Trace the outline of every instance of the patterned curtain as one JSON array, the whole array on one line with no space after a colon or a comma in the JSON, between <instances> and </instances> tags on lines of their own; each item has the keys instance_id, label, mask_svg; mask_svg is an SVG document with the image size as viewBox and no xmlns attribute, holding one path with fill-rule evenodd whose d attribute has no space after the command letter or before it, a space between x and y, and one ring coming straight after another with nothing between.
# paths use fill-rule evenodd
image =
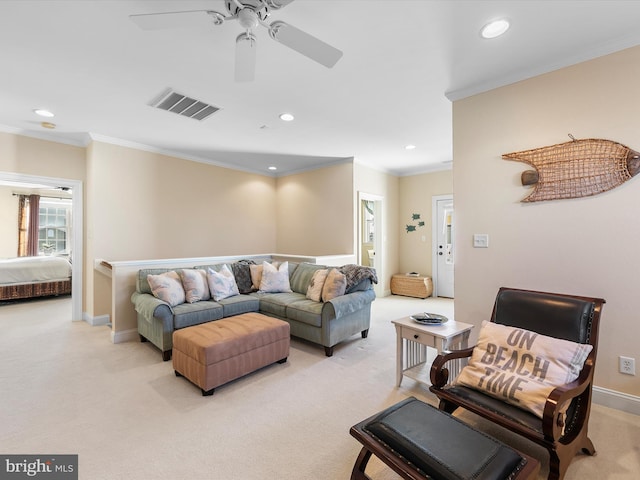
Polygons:
<instances>
[{"instance_id":1,"label":"patterned curtain","mask_svg":"<svg viewBox=\"0 0 640 480\"><path fill-rule=\"evenodd\" d=\"M29 213L28 228L27 251L27 256L37 256L38 254L39 219L39 205L40 195L29 195Z\"/></svg>"},{"instance_id":2,"label":"patterned curtain","mask_svg":"<svg viewBox=\"0 0 640 480\"><path fill-rule=\"evenodd\" d=\"M18 249L17 256L20 257L27 256L28 221L29 217L28 202L28 197L25 195L19 195L18 198Z\"/></svg>"}]
</instances>

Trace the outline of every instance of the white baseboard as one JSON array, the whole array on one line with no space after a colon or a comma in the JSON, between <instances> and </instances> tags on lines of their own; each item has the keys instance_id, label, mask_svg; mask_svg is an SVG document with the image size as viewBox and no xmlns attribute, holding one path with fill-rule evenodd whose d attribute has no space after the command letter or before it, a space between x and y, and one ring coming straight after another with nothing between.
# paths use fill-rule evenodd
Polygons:
<instances>
[{"instance_id":1,"label":"white baseboard","mask_svg":"<svg viewBox=\"0 0 640 480\"><path fill-rule=\"evenodd\" d=\"M117 332L111 331L111 340L114 344L127 342L130 341L135 341L139 339L138 329L130 329L126 330Z\"/></svg>"},{"instance_id":2,"label":"white baseboard","mask_svg":"<svg viewBox=\"0 0 640 480\"><path fill-rule=\"evenodd\" d=\"M601 387L593 386L593 402L601 405L637 415L640 415L640 397L616 391Z\"/></svg>"},{"instance_id":3,"label":"white baseboard","mask_svg":"<svg viewBox=\"0 0 640 480\"><path fill-rule=\"evenodd\" d=\"M93 326L100 326L109 324L110 320L110 315L106 314L105 315L93 316L89 315L87 312L83 312L82 317L83 320Z\"/></svg>"}]
</instances>

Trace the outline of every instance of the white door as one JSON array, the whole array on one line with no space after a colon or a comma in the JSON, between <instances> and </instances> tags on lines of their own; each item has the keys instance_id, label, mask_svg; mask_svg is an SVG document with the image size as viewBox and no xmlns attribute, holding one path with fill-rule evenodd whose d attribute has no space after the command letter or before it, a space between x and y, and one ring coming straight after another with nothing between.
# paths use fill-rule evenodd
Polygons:
<instances>
[{"instance_id":1,"label":"white door","mask_svg":"<svg viewBox=\"0 0 640 480\"><path fill-rule=\"evenodd\" d=\"M433 275L434 289L434 296L454 298L454 220L453 195L442 196L434 197L434 233L433 237L434 255Z\"/></svg>"}]
</instances>

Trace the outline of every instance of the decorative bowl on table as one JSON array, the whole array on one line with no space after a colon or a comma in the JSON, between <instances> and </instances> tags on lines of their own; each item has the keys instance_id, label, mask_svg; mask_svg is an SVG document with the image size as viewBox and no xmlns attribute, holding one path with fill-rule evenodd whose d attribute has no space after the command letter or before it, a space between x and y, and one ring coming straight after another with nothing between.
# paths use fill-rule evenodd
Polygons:
<instances>
[{"instance_id":1,"label":"decorative bowl on table","mask_svg":"<svg viewBox=\"0 0 640 480\"><path fill-rule=\"evenodd\" d=\"M421 312L422 313L417 313L410 316L411 319L420 324L425 325L440 325L448 321L448 318L442 315L433 313Z\"/></svg>"}]
</instances>

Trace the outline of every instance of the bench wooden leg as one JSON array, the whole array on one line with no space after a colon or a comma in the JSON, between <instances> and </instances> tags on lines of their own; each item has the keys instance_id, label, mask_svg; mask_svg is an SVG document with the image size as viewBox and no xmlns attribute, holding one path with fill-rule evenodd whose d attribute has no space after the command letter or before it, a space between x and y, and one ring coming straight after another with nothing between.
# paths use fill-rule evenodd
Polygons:
<instances>
[{"instance_id":1,"label":"bench wooden leg","mask_svg":"<svg viewBox=\"0 0 640 480\"><path fill-rule=\"evenodd\" d=\"M329 347L324 346L325 351L325 355L328 357L331 357L333 354L333 346Z\"/></svg>"},{"instance_id":2,"label":"bench wooden leg","mask_svg":"<svg viewBox=\"0 0 640 480\"><path fill-rule=\"evenodd\" d=\"M282 364L287 362L287 358L289 357L286 357L277 361L278 364Z\"/></svg>"},{"instance_id":3,"label":"bench wooden leg","mask_svg":"<svg viewBox=\"0 0 640 480\"><path fill-rule=\"evenodd\" d=\"M212 396L214 393L215 389L211 389L206 391L203 389L201 389L202 393L202 396Z\"/></svg>"},{"instance_id":4,"label":"bench wooden leg","mask_svg":"<svg viewBox=\"0 0 640 480\"><path fill-rule=\"evenodd\" d=\"M352 471L351 480L372 480L365 474L365 470L372 453L365 447L363 447L360 452L357 458Z\"/></svg>"}]
</instances>

